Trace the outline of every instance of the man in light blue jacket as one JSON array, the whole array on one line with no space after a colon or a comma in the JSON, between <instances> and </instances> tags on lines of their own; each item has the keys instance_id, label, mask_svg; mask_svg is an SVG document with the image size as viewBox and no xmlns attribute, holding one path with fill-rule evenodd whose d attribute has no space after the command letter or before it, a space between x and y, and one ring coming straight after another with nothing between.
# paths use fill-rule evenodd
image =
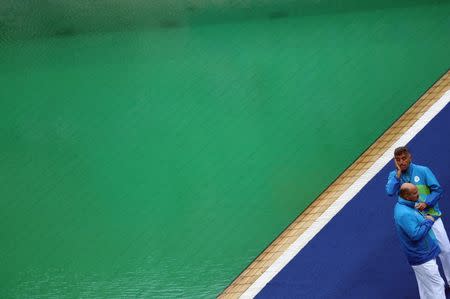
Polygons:
<instances>
[{"instance_id":1,"label":"man in light blue jacket","mask_svg":"<svg viewBox=\"0 0 450 299\"><path fill-rule=\"evenodd\" d=\"M438 242L441 251L439 258L442 264L447 284L450 286L450 241L448 237L443 223L441 219L442 214L438 204L443 194L443 190L438 181L430 169L427 167L411 163L411 155L406 146L402 146L395 149L394 154L394 160L396 169L390 173L386 187L386 191L389 196L398 196L400 187L404 183L412 183L418 188L419 198L415 208L420 211L423 215L430 215L434 217L435 222L432 228Z\"/></svg>"},{"instance_id":2,"label":"man in light blue jacket","mask_svg":"<svg viewBox=\"0 0 450 299\"><path fill-rule=\"evenodd\" d=\"M422 299L445 299L444 282L439 273L438 267L436 263L436 258L440 252L439 246L432 230L431 229L434 223L435 218L429 215L424 216L414 207L419 198L419 192L417 187L410 183L403 183L400 188L398 201L394 209L394 219L401 246L407 257L408 261L414 270L418 285L420 297Z\"/></svg>"}]
</instances>

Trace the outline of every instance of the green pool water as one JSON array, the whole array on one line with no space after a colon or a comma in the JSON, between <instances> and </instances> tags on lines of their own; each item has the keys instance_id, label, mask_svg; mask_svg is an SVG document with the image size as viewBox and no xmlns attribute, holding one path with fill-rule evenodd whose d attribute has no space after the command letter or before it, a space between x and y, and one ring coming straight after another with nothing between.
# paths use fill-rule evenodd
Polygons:
<instances>
[{"instance_id":1,"label":"green pool water","mask_svg":"<svg viewBox=\"0 0 450 299\"><path fill-rule=\"evenodd\" d=\"M33 298L216 297L302 211L448 69L450 61L450 5L448 1L438 1L433 4L350 10L283 17L283 14L230 21L119 31L92 32L2 39L0 46L0 292L2 298Z\"/></svg>"}]
</instances>

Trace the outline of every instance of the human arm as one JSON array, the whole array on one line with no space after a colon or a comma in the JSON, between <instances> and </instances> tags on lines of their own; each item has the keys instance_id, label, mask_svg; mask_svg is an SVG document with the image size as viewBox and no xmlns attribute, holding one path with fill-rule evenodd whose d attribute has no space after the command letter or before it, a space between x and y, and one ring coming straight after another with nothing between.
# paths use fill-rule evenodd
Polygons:
<instances>
[{"instance_id":1,"label":"human arm","mask_svg":"<svg viewBox=\"0 0 450 299\"><path fill-rule=\"evenodd\" d=\"M425 168L426 178L426 183L430 190L430 194L428 195L427 196L425 202L427 206L435 207L434 206L439 200L442 196L443 190L436 178L432 172L429 168Z\"/></svg>"},{"instance_id":2,"label":"human arm","mask_svg":"<svg viewBox=\"0 0 450 299\"><path fill-rule=\"evenodd\" d=\"M431 228L434 222L434 218L430 216L424 217L418 213L408 214L402 216L399 222L399 224L402 229L408 236L411 240L416 241L420 240L425 237Z\"/></svg>"},{"instance_id":3,"label":"human arm","mask_svg":"<svg viewBox=\"0 0 450 299\"><path fill-rule=\"evenodd\" d=\"M400 188L400 180L397 176L397 172L396 171L392 171L389 175L387 184L386 185L386 192L388 195L389 196L395 196L397 195Z\"/></svg>"}]
</instances>

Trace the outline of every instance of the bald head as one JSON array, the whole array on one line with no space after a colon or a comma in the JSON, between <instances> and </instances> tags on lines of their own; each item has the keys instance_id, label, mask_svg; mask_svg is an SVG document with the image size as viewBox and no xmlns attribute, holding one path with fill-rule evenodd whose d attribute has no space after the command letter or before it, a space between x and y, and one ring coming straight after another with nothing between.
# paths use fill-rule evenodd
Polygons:
<instances>
[{"instance_id":1,"label":"bald head","mask_svg":"<svg viewBox=\"0 0 450 299\"><path fill-rule=\"evenodd\" d=\"M405 183L401 185L399 195L403 198L410 201L417 201L418 199L418 191L417 187L413 184L409 183Z\"/></svg>"}]
</instances>

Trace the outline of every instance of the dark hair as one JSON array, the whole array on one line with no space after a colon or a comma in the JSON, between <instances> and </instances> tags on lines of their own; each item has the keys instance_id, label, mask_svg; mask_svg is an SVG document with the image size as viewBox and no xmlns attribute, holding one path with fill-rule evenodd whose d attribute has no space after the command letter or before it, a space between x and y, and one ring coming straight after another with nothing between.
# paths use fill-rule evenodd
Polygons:
<instances>
[{"instance_id":1,"label":"dark hair","mask_svg":"<svg viewBox=\"0 0 450 299\"><path fill-rule=\"evenodd\" d=\"M401 147L397 147L394 151L394 156L398 156L404 154L409 154L409 151L407 147L405 146L399 146Z\"/></svg>"}]
</instances>

